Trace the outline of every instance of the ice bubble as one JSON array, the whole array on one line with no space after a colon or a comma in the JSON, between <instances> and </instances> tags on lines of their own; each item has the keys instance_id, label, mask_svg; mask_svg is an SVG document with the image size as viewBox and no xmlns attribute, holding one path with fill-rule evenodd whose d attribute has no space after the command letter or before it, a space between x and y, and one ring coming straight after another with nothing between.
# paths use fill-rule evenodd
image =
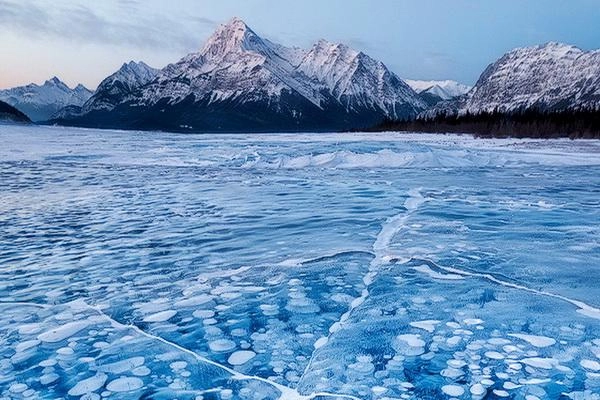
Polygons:
<instances>
[{"instance_id":1,"label":"ice bubble","mask_svg":"<svg viewBox=\"0 0 600 400\"><path fill-rule=\"evenodd\" d=\"M371 388L371 391L376 395L381 395L387 391L388 389L384 387L380 386L375 386Z\"/></svg>"},{"instance_id":2,"label":"ice bubble","mask_svg":"<svg viewBox=\"0 0 600 400\"><path fill-rule=\"evenodd\" d=\"M243 365L252 359L256 356L256 353L252 351L246 350L240 350L242 351L237 351L231 354L228 359L228 363L235 366Z\"/></svg>"},{"instance_id":3,"label":"ice bubble","mask_svg":"<svg viewBox=\"0 0 600 400\"><path fill-rule=\"evenodd\" d=\"M215 314L216 313L212 310L197 310L193 312L192 315L197 318L202 319L212 318Z\"/></svg>"},{"instance_id":4,"label":"ice bubble","mask_svg":"<svg viewBox=\"0 0 600 400\"><path fill-rule=\"evenodd\" d=\"M55 359L48 359L40 362L39 365L41 367L51 367L57 364L57 360Z\"/></svg>"},{"instance_id":5,"label":"ice bubble","mask_svg":"<svg viewBox=\"0 0 600 400\"><path fill-rule=\"evenodd\" d=\"M9 388L9 392L17 394L24 392L29 387L25 384L21 383L13 383Z\"/></svg>"},{"instance_id":6,"label":"ice bubble","mask_svg":"<svg viewBox=\"0 0 600 400\"><path fill-rule=\"evenodd\" d=\"M505 358L506 357L502 354L498 352L494 351L489 351L485 353L485 356L490 359L497 360L501 360Z\"/></svg>"},{"instance_id":7,"label":"ice bubble","mask_svg":"<svg viewBox=\"0 0 600 400\"><path fill-rule=\"evenodd\" d=\"M503 387L504 389L509 390L513 390L522 387L521 385L516 384L512 382L504 382Z\"/></svg>"},{"instance_id":8,"label":"ice bubble","mask_svg":"<svg viewBox=\"0 0 600 400\"><path fill-rule=\"evenodd\" d=\"M105 383L107 379L107 375L103 373L97 373L96 375L80 381L67 392L71 396L81 396L87 393L93 392L101 388Z\"/></svg>"},{"instance_id":9,"label":"ice bubble","mask_svg":"<svg viewBox=\"0 0 600 400\"><path fill-rule=\"evenodd\" d=\"M110 391L115 392L123 392L134 391L139 389L143 386L143 382L141 379L134 377L120 377L108 383L106 388Z\"/></svg>"},{"instance_id":10,"label":"ice bubble","mask_svg":"<svg viewBox=\"0 0 600 400\"><path fill-rule=\"evenodd\" d=\"M145 317L143 320L145 322L155 323L156 322L164 322L170 319L176 315L178 311L172 310L165 310Z\"/></svg>"},{"instance_id":11,"label":"ice bubble","mask_svg":"<svg viewBox=\"0 0 600 400\"><path fill-rule=\"evenodd\" d=\"M75 353L71 347L61 347L63 348L59 348L56 352L58 354L67 356L72 355Z\"/></svg>"},{"instance_id":12,"label":"ice bubble","mask_svg":"<svg viewBox=\"0 0 600 400\"><path fill-rule=\"evenodd\" d=\"M140 367L134 368L132 371L133 375L140 376L146 376L150 374L151 372L151 371L148 367L144 366L142 366Z\"/></svg>"},{"instance_id":13,"label":"ice bubble","mask_svg":"<svg viewBox=\"0 0 600 400\"><path fill-rule=\"evenodd\" d=\"M423 354L425 352L424 349L425 343L418 334L403 334L396 337L399 349L401 351L405 354L414 356Z\"/></svg>"},{"instance_id":14,"label":"ice bubble","mask_svg":"<svg viewBox=\"0 0 600 400\"><path fill-rule=\"evenodd\" d=\"M40 383L43 385L49 385L59 379L59 375L55 373L51 372L50 373L42 375L40 378Z\"/></svg>"},{"instance_id":15,"label":"ice bubble","mask_svg":"<svg viewBox=\"0 0 600 400\"><path fill-rule=\"evenodd\" d=\"M74 321L52 329L41 334L37 337L40 341L44 342L53 343L59 342L68 338L74 335L89 326L89 321Z\"/></svg>"},{"instance_id":16,"label":"ice bubble","mask_svg":"<svg viewBox=\"0 0 600 400\"><path fill-rule=\"evenodd\" d=\"M471 394L476 397L482 397L487 391L487 390L482 384L478 383L479 384L474 384L470 389Z\"/></svg>"},{"instance_id":17,"label":"ice bubble","mask_svg":"<svg viewBox=\"0 0 600 400\"><path fill-rule=\"evenodd\" d=\"M462 360L452 359L451 359L447 361L448 366L452 367L453 368L461 368L465 366L466 364L466 362Z\"/></svg>"},{"instance_id":18,"label":"ice bubble","mask_svg":"<svg viewBox=\"0 0 600 400\"><path fill-rule=\"evenodd\" d=\"M314 344L314 348L317 349L321 348L322 347L328 343L328 337L320 337Z\"/></svg>"},{"instance_id":19,"label":"ice bubble","mask_svg":"<svg viewBox=\"0 0 600 400\"><path fill-rule=\"evenodd\" d=\"M134 369L135 368L143 365L145 361L144 357L138 356L139 357L134 357L108 364L98 366L98 370L102 372L114 374L120 374Z\"/></svg>"},{"instance_id":20,"label":"ice bubble","mask_svg":"<svg viewBox=\"0 0 600 400\"><path fill-rule=\"evenodd\" d=\"M522 334L509 334L508 336L514 337L522 340L527 342L535 347L539 348L543 348L551 346L557 343L555 339L543 336L539 336Z\"/></svg>"},{"instance_id":21,"label":"ice bubble","mask_svg":"<svg viewBox=\"0 0 600 400\"><path fill-rule=\"evenodd\" d=\"M553 367L558 365L558 360L550 358L530 357L532 358L526 358L519 361L524 364L535 368L548 369L552 369Z\"/></svg>"},{"instance_id":22,"label":"ice bubble","mask_svg":"<svg viewBox=\"0 0 600 400\"><path fill-rule=\"evenodd\" d=\"M511 343L509 340L502 338L492 338L488 340L488 344L489 343L496 346L500 346L507 345Z\"/></svg>"},{"instance_id":23,"label":"ice bubble","mask_svg":"<svg viewBox=\"0 0 600 400\"><path fill-rule=\"evenodd\" d=\"M186 368L188 364L187 362L183 361L175 361L170 364L170 368L173 370L177 371L178 370L182 370Z\"/></svg>"},{"instance_id":24,"label":"ice bubble","mask_svg":"<svg viewBox=\"0 0 600 400\"><path fill-rule=\"evenodd\" d=\"M15 351L18 352L16 353L25 351L31 348L36 346L41 343L40 340L29 340L27 341L22 342L18 343L15 347Z\"/></svg>"},{"instance_id":25,"label":"ice bubble","mask_svg":"<svg viewBox=\"0 0 600 400\"><path fill-rule=\"evenodd\" d=\"M464 319L463 322L467 325L471 326L472 325L478 325L483 324L484 321L480 319L470 318L468 319Z\"/></svg>"},{"instance_id":26,"label":"ice bubble","mask_svg":"<svg viewBox=\"0 0 600 400\"><path fill-rule=\"evenodd\" d=\"M456 379L463 376L465 374L463 370L455 368L445 368L447 369L443 369L440 373L441 376L451 379Z\"/></svg>"},{"instance_id":27,"label":"ice bubble","mask_svg":"<svg viewBox=\"0 0 600 400\"><path fill-rule=\"evenodd\" d=\"M435 329L436 325L437 325L442 321L434 320L422 320L424 321L420 321L410 322L410 326L421 329L425 330L428 332L432 333Z\"/></svg>"},{"instance_id":28,"label":"ice bubble","mask_svg":"<svg viewBox=\"0 0 600 400\"><path fill-rule=\"evenodd\" d=\"M492 391L496 396L501 397L509 397L509 393L507 391L503 390L496 389Z\"/></svg>"},{"instance_id":29,"label":"ice bubble","mask_svg":"<svg viewBox=\"0 0 600 400\"><path fill-rule=\"evenodd\" d=\"M209 349L215 352L227 352L232 350L235 349L236 345L233 341L226 339L220 339L212 341L208 343Z\"/></svg>"},{"instance_id":30,"label":"ice bubble","mask_svg":"<svg viewBox=\"0 0 600 400\"><path fill-rule=\"evenodd\" d=\"M551 382L551 379L547 378L541 379L543 378L533 378L529 379L523 379L519 380L519 383L523 385L539 385L549 383Z\"/></svg>"},{"instance_id":31,"label":"ice bubble","mask_svg":"<svg viewBox=\"0 0 600 400\"><path fill-rule=\"evenodd\" d=\"M175 307L180 308L190 307L202 305L206 304L212 301L213 300L213 296L203 294L201 295L195 296L190 298L181 300L175 303Z\"/></svg>"},{"instance_id":32,"label":"ice bubble","mask_svg":"<svg viewBox=\"0 0 600 400\"><path fill-rule=\"evenodd\" d=\"M458 397L463 395L464 391L463 387L456 385L444 385L446 386L442 386L442 391L449 396L454 397Z\"/></svg>"},{"instance_id":33,"label":"ice bubble","mask_svg":"<svg viewBox=\"0 0 600 400\"><path fill-rule=\"evenodd\" d=\"M580 361L580 365L584 368L588 370L593 371L595 372L600 371L600 363L596 361L587 359L584 359Z\"/></svg>"}]
</instances>

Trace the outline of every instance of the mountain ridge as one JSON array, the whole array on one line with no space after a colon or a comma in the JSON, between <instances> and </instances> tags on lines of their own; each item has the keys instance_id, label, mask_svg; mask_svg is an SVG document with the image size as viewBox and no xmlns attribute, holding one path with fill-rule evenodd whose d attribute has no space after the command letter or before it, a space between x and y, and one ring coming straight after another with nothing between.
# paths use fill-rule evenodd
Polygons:
<instances>
[{"instance_id":1,"label":"mountain ridge","mask_svg":"<svg viewBox=\"0 0 600 400\"><path fill-rule=\"evenodd\" d=\"M0 100L9 104L25 114L33 121L45 121L62 108L73 105L80 106L92 95L91 91L81 84L79 84L72 89L58 78L55 76L45 81L42 85L33 83L26 85L8 89L0 90Z\"/></svg>"},{"instance_id":2,"label":"mountain ridge","mask_svg":"<svg viewBox=\"0 0 600 400\"><path fill-rule=\"evenodd\" d=\"M126 95L120 96L112 108L82 108L81 113L74 115L58 115L56 123L101 127L119 127L129 129L157 129L181 131L258 131L339 130L371 125L387 118L413 117L428 107L412 89L382 63L344 45L320 41L308 50L286 47L259 36L239 18L234 18L214 32L199 51L191 53L160 70L149 80ZM93 97L97 97L106 91L100 86Z\"/></svg>"},{"instance_id":3,"label":"mountain ridge","mask_svg":"<svg viewBox=\"0 0 600 400\"><path fill-rule=\"evenodd\" d=\"M473 88L463 96L441 103L421 114L421 117L432 117L439 113L463 115L467 113L474 114L494 112L509 113L519 112L533 109L542 112L547 111L600 109L600 50L584 51L574 46L556 42L549 42L543 45L516 48L506 53L486 68Z\"/></svg>"}]
</instances>

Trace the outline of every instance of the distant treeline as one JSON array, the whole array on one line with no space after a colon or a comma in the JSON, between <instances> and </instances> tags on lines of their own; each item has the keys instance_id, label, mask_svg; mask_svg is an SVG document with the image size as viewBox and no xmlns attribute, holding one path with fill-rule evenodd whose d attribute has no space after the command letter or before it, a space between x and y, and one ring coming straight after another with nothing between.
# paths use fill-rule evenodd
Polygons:
<instances>
[{"instance_id":1,"label":"distant treeline","mask_svg":"<svg viewBox=\"0 0 600 400\"><path fill-rule=\"evenodd\" d=\"M466 113L461 115L440 113L434 117L400 121L388 120L366 130L369 131L403 131L433 133L466 133L481 137L549 138L567 137L572 138L600 138L600 110L576 110L554 111L547 112L535 110L528 110L510 113L494 112L485 112L477 114Z\"/></svg>"}]
</instances>

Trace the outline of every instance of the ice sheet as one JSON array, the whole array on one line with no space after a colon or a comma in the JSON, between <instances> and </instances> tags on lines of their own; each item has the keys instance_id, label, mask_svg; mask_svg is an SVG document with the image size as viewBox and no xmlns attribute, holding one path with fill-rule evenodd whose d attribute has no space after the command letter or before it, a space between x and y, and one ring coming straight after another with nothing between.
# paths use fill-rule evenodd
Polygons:
<instances>
[{"instance_id":1,"label":"ice sheet","mask_svg":"<svg viewBox=\"0 0 600 400\"><path fill-rule=\"evenodd\" d=\"M198 135L1 126L0 131L0 326L0 397L66 398L106 398L305 399L380 399L515 398L520 399L591 398L600 391L600 199L600 141L478 140L463 136L387 134Z\"/></svg>"}]
</instances>

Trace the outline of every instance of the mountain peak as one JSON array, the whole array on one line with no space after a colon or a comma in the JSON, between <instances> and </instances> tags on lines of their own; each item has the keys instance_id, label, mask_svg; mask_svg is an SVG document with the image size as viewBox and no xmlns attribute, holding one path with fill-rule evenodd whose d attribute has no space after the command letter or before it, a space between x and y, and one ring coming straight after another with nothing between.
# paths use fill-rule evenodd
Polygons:
<instances>
[{"instance_id":1,"label":"mountain peak","mask_svg":"<svg viewBox=\"0 0 600 400\"><path fill-rule=\"evenodd\" d=\"M44 83L44 85L48 86L52 86L65 85L58 77L55 76L50 79L46 80Z\"/></svg>"},{"instance_id":2,"label":"mountain peak","mask_svg":"<svg viewBox=\"0 0 600 400\"><path fill-rule=\"evenodd\" d=\"M232 52L238 52L246 50L254 50L260 46L264 46L262 39L251 30L240 18L234 17L227 23L219 26L206 42L201 52L205 56L212 58L221 58Z\"/></svg>"}]
</instances>

